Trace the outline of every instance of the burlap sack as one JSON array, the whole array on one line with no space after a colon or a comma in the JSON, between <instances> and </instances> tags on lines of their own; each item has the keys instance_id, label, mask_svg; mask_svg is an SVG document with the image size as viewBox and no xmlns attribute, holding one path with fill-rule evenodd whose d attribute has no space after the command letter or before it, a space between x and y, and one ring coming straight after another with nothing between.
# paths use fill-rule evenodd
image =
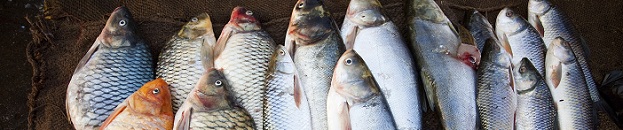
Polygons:
<instances>
[{"instance_id":1,"label":"burlap sack","mask_svg":"<svg viewBox=\"0 0 623 130\"><path fill-rule=\"evenodd\" d=\"M74 69L79 60L92 44L102 29L109 14L117 7L122 5L128 7L139 24L138 34L148 42L153 56L157 57L161 48L170 37L176 33L179 28L193 16L203 12L208 12L211 16L217 38L224 25L228 22L231 10L236 6L244 6L253 11L262 23L264 29L268 31L277 43L283 44L284 37L295 0L265 0L259 1L237 0L226 1L216 0L157 0L123 1L81 0L77 1L67 0L46 0L45 14L30 19L32 25L33 41L28 48L29 61L33 64L34 71L32 92L29 96L29 104L30 111L28 124L30 129L50 129L54 130L73 129L67 119L65 111L65 99L66 89ZM554 2L559 6L570 16L588 42L591 50L591 59L589 63L597 80L601 80L603 74L611 70L623 67L620 41L622 32L620 22L623 17L618 16L623 13L623 1L615 0L608 0L607 4L603 2L572 0L560 0ZM494 0L438 0L437 2L452 21L461 23L464 15L470 9L480 10L493 24L500 9L507 6L512 7L524 17L527 13L527 0L508 0L504 1ZM405 10L407 1L395 0L381 1L385 8L385 12L401 29L404 35L407 28ZM349 0L328 0L324 3L333 14L336 21L341 25ZM438 117L429 111L424 116L425 129L440 129ZM603 121L599 128L617 129L611 122ZM601 120L608 120L602 116Z\"/></svg>"}]
</instances>

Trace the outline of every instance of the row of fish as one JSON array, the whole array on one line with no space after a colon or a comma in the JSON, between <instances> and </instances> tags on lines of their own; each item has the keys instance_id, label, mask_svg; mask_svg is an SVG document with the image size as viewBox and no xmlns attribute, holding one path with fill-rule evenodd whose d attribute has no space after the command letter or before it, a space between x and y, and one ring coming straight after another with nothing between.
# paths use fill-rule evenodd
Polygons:
<instances>
[{"instance_id":1,"label":"row of fish","mask_svg":"<svg viewBox=\"0 0 623 130\"><path fill-rule=\"evenodd\" d=\"M405 42L394 23L382 13L382 4L376 0L351 0L340 30L320 0L299 0L294 7L283 46L276 43L262 27L251 11L241 7L234 8L229 22L217 39L214 34L209 14L204 13L192 18L163 48L154 68L147 46L135 32L136 24L127 8L119 7L112 13L100 35L84 57L80 61L69 84L66 101L68 117L76 129L321 129L423 129L423 112L430 111L437 112L444 129L591 129L596 125L595 114L596 107L608 107L600 100L586 60L588 51L584 42L564 15L546 0L529 0L529 22L509 9L502 9L494 27L476 11L470 16L465 28L451 23L433 0L414 0L409 3L409 42Z\"/></svg>"}]
</instances>

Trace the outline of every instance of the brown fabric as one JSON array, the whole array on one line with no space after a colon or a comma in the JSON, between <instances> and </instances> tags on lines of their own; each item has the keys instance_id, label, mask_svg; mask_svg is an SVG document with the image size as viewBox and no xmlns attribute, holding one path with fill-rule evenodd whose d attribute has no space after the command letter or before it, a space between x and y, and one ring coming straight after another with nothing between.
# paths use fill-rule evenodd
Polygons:
<instances>
[{"instance_id":1,"label":"brown fabric","mask_svg":"<svg viewBox=\"0 0 623 130\"><path fill-rule=\"evenodd\" d=\"M112 10L121 5L127 6L131 11L139 25L139 35L149 43L152 54L156 58L161 48L165 43L188 19L202 12L208 12L212 18L215 33L218 37L223 26L228 22L231 10L236 6L243 6L253 11L262 23L264 29L268 31L277 43L283 43L290 15L296 1L292 0L285 1L277 0L248 1L244 0L219 1L215 0L182 0L178 1L162 0L119 1L83 0L79 1L59 0L46 0L46 11L41 17L30 18L34 42L30 45L28 50L29 60L34 67L33 88L28 104L30 108L29 121L29 129L73 129L67 119L64 105L66 89L74 69L79 60L92 44L104 25L105 21ZM607 4L602 2L558 0L554 2L571 17L588 42L592 52L590 64L594 76L599 82L606 72L619 68L623 68L621 45L616 45L623 39L620 35L623 31L619 22L623 20L618 14L623 14L623 1L609 0ZM465 0L449 0L441 1L436 1L452 21L460 23L467 9L478 8L493 23L498 12L503 6L511 6L524 17L527 13L527 0L512 0L508 1L488 0L469 1ZM407 6L403 0L387 0L381 2L385 7L385 12L402 30L404 35L407 30L405 10ZM324 3L332 13L340 26L349 1L345 0L338 1L330 0ZM430 111L424 115L425 129L439 129L439 119ZM602 123L600 129L616 129L612 123L604 121L605 117L601 115Z\"/></svg>"}]
</instances>

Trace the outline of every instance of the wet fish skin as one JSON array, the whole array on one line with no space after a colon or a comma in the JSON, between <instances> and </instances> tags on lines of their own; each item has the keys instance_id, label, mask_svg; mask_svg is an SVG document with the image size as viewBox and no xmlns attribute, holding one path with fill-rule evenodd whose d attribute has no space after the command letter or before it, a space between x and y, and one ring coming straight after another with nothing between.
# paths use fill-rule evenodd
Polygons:
<instances>
[{"instance_id":1,"label":"wet fish skin","mask_svg":"<svg viewBox=\"0 0 623 130\"><path fill-rule=\"evenodd\" d=\"M135 33L136 26L136 22L133 21L132 16L128 9L124 7L118 7L113 12L107 21L105 26L101 33L87 53L80 61L72 77L67 89L66 102L67 114L75 129L98 129L100 125L114 109L120 103L145 83L153 79L154 75L151 56L147 46Z\"/></svg>"},{"instance_id":2,"label":"wet fish skin","mask_svg":"<svg viewBox=\"0 0 623 130\"><path fill-rule=\"evenodd\" d=\"M337 26L332 18L330 13L324 8L321 1L317 0L299 0L293 10L286 36L285 45L292 57L296 66L301 84L309 103L312 121L312 128L315 130L323 130L328 128L327 123L327 96L330 85L331 79L336 62L345 50L343 42L339 35Z\"/></svg>"},{"instance_id":3,"label":"wet fish skin","mask_svg":"<svg viewBox=\"0 0 623 130\"><path fill-rule=\"evenodd\" d=\"M297 78L298 78L296 68L292 59L284 46L278 45L278 47L273 55L271 59L269 70L270 75L268 81L266 96L266 102L264 105L265 114L264 115L264 129L289 130L293 129L306 130L311 130L311 116L308 102Z\"/></svg>"},{"instance_id":4,"label":"wet fish skin","mask_svg":"<svg viewBox=\"0 0 623 130\"><path fill-rule=\"evenodd\" d=\"M503 45L511 52L513 58L512 62L516 67L520 62L522 58L526 57L534 64L536 68L540 73L540 75L545 75L545 56L547 49L537 30L535 29L522 17L509 8L503 8L498 15L496 21L496 32L498 37Z\"/></svg>"},{"instance_id":5,"label":"wet fish skin","mask_svg":"<svg viewBox=\"0 0 623 130\"><path fill-rule=\"evenodd\" d=\"M548 47L555 38L560 37L569 42L579 64L582 69L586 82L590 91L592 101L599 107L610 107L602 100L600 95L588 64L589 60L589 50L586 42L577 30L570 19L557 7L547 0L529 0L528 9L529 20L531 24L541 32L542 38L547 47Z\"/></svg>"},{"instance_id":6,"label":"wet fish skin","mask_svg":"<svg viewBox=\"0 0 623 130\"><path fill-rule=\"evenodd\" d=\"M593 102L591 100L588 88L583 76L582 71L579 65L576 57L573 53L571 47L568 42L561 38L556 38L549 47L546 57L546 76L545 80L550 89L558 113L557 114L558 123L561 129L595 129L594 110Z\"/></svg>"},{"instance_id":7,"label":"wet fish skin","mask_svg":"<svg viewBox=\"0 0 623 130\"><path fill-rule=\"evenodd\" d=\"M253 120L246 110L236 105L230 91L231 89L229 83L221 71L210 67L202 76L196 85L189 94L184 103L177 112L175 116L175 123L173 128L178 130L183 129L241 129L252 130L254 125Z\"/></svg>"},{"instance_id":8,"label":"wet fish skin","mask_svg":"<svg viewBox=\"0 0 623 130\"><path fill-rule=\"evenodd\" d=\"M439 7L433 0L415 0L410 3L409 15L411 32L410 37L412 41L410 46L418 65L426 93L429 105L433 111L439 111L444 129L477 129L478 111L476 104L476 74L473 68L465 64L454 56L459 47L460 41L456 31Z\"/></svg>"},{"instance_id":9,"label":"wet fish skin","mask_svg":"<svg viewBox=\"0 0 623 130\"><path fill-rule=\"evenodd\" d=\"M473 11L467 18L468 18L468 22L465 27L469 30L472 35L479 50L483 50L486 40L490 38L496 38L495 33L493 30L493 26L489 23L488 19L477 11Z\"/></svg>"},{"instance_id":10,"label":"wet fish skin","mask_svg":"<svg viewBox=\"0 0 623 130\"><path fill-rule=\"evenodd\" d=\"M408 47L398 31L396 25L381 13L381 3L377 0L351 0L344 22L342 26L341 36L345 44L353 44L345 46L352 46L354 51L363 52L359 54L366 63L381 90L391 112L398 129L422 129L422 100L419 95L419 76L416 70L415 64Z\"/></svg>"},{"instance_id":11,"label":"wet fish skin","mask_svg":"<svg viewBox=\"0 0 623 130\"><path fill-rule=\"evenodd\" d=\"M543 78L528 58L522 58L521 63L514 67L513 72L517 97L517 106L515 122L515 129L522 130L542 129L551 130L556 129L557 122L556 121L557 113L551 92L545 82Z\"/></svg>"},{"instance_id":12,"label":"wet fish skin","mask_svg":"<svg viewBox=\"0 0 623 130\"><path fill-rule=\"evenodd\" d=\"M483 130L484 129L513 129L514 125L515 112L517 104L515 103L517 102L513 84L511 61L511 57L509 53L504 50L498 42L492 39L488 39L485 44L484 50L483 51L481 65L477 72L478 77L477 86L478 84L477 103Z\"/></svg>"},{"instance_id":13,"label":"wet fish skin","mask_svg":"<svg viewBox=\"0 0 623 130\"><path fill-rule=\"evenodd\" d=\"M156 70L156 77L160 77L169 83L173 102L173 110L176 111L180 107L190 91L195 85L205 70L213 66L212 49L216 41L212 27L210 17L206 12L192 18L182 29L167 42L160 54Z\"/></svg>"},{"instance_id":14,"label":"wet fish skin","mask_svg":"<svg viewBox=\"0 0 623 130\"><path fill-rule=\"evenodd\" d=\"M231 86L232 94L237 104L243 107L254 118L255 129L263 129L263 121L262 117L263 111L263 102L265 98L269 61L275 49L275 43L266 31L262 30L259 22L252 16L253 12L242 7L236 7L232 12L231 20L225 27L214 48L215 64L215 68L223 69L223 73Z\"/></svg>"},{"instance_id":15,"label":"wet fish skin","mask_svg":"<svg viewBox=\"0 0 623 130\"><path fill-rule=\"evenodd\" d=\"M353 50L347 50L339 60L336 66L331 85L331 91L335 91L339 95L344 98L348 106L348 118L350 121L350 128L357 130L389 130L396 129L394 120L386 103L386 101L369 69L368 69L364 60ZM329 122L342 122L340 121L329 120Z\"/></svg>"},{"instance_id":16,"label":"wet fish skin","mask_svg":"<svg viewBox=\"0 0 623 130\"><path fill-rule=\"evenodd\" d=\"M100 130L136 129L168 130L173 129L173 121L174 117L172 109L171 96L167 83L162 79L158 78L147 83L142 87L131 95L115 108L115 110L105 121L100 128Z\"/></svg>"}]
</instances>

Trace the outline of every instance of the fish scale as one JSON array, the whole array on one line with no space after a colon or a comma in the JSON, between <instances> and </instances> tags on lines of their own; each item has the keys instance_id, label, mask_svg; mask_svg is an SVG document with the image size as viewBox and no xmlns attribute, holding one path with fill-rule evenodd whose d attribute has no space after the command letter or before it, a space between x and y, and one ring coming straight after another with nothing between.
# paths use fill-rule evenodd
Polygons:
<instances>
[{"instance_id":1,"label":"fish scale","mask_svg":"<svg viewBox=\"0 0 623 130\"><path fill-rule=\"evenodd\" d=\"M223 73L228 80L231 86L231 90L236 103L239 104L248 111L253 118L258 129L262 128L263 101L265 94L265 88L267 81L266 77L268 72L268 64L274 50L275 43L265 31L252 31L250 32L233 32L229 38L223 51L215 61L215 68L223 68Z\"/></svg>"},{"instance_id":2,"label":"fish scale","mask_svg":"<svg viewBox=\"0 0 623 130\"><path fill-rule=\"evenodd\" d=\"M114 48L109 48L101 45L98 50L94 52L89 61L79 70L73 76L68 88L68 97L76 97L74 98L68 98L68 104L75 104L73 105L68 105L68 109L76 121L73 122L78 129L83 128L97 128L104 121L117 105L139 88L145 83L153 78L152 62L151 57L147 47L144 43L137 43L134 47ZM79 121L87 121L88 123L80 125Z\"/></svg>"},{"instance_id":3,"label":"fish scale","mask_svg":"<svg viewBox=\"0 0 623 130\"><path fill-rule=\"evenodd\" d=\"M477 103L481 120L482 128L487 129L513 129L516 105L516 99L512 84L511 65L511 57L494 39L488 39L485 44L480 67L477 73L478 75L477 88Z\"/></svg>"},{"instance_id":4,"label":"fish scale","mask_svg":"<svg viewBox=\"0 0 623 130\"><path fill-rule=\"evenodd\" d=\"M173 105L173 111L177 111L180 106L182 105L185 98L197 82L205 69L202 64L201 60L201 50L203 42L203 38L199 38L196 40L192 40L184 39L174 36L173 39L166 44L159 56L158 66L156 70L156 75L166 81L170 86Z\"/></svg>"},{"instance_id":5,"label":"fish scale","mask_svg":"<svg viewBox=\"0 0 623 130\"><path fill-rule=\"evenodd\" d=\"M504 45L508 45L512 51L512 61L513 65L518 65L523 58L526 57L533 63L535 67L538 71L540 75L545 75L545 54L547 50L546 46L540 36L537 30L533 27L522 17L509 8L504 8L498 15L496 22L496 29L499 40L506 40L501 42L507 43Z\"/></svg>"},{"instance_id":6,"label":"fish scale","mask_svg":"<svg viewBox=\"0 0 623 130\"><path fill-rule=\"evenodd\" d=\"M214 110L216 111L202 112L194 113L191 115L192 123L190 123L190 128L201 129L234 129L253 130L253 122L251 122L252 118L248 115L244 109L240 108L231 108L233 109Z\"/></svg>"}]
</instances>

